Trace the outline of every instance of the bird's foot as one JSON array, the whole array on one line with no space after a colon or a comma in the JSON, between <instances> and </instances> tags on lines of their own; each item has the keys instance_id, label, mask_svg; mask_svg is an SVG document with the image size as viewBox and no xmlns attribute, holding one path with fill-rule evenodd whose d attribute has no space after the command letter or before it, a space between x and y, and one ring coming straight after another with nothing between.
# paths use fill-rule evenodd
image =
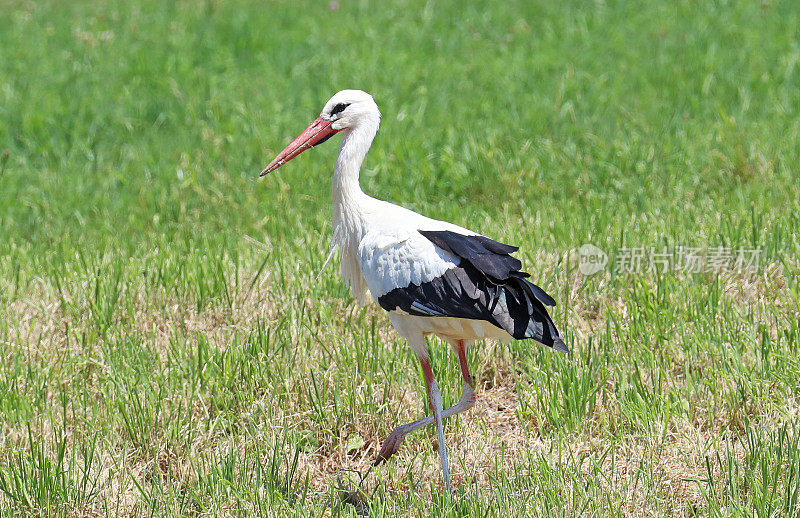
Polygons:
<instances>
[{"instance_id":1,"label":"bird's foot","mask_svg":"<svg viewBox=\"0 0 800 518\"><path fill-rule=\"evenodd\" d=\"M378 466L387 460L398 451L409 431L406 425L402 425L395 428L386 439L383 443L377 458L373 463L374 466Z\"/></svg>"}]
</instances>

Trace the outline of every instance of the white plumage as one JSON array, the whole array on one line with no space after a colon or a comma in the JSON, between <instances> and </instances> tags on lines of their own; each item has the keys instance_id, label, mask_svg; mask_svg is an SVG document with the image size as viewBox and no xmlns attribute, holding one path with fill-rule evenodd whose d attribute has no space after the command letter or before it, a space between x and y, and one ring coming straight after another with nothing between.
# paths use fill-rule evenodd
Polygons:
<instances>
[{"instance_id":1,"label":"white plumage","mask_svg":"<svg viewBox=\"0 0 800 518\"><path fill-rule=\"evenodd\" d=\"M359 265L372 295L376 299L396 288L408 286L413 283L419 285L442 275L460 264L460 258L439 248L412 228L395 228L385 225L372 230L360 241L358 251ZM431 228L427 226L417 228Z\"/></svg>"},{"instance_id":2,"label":"white plumage","mask_svg":"<svg viewBox=\"0 0 800 518\"><path fill-rule=\"evenodd\" d=\"M359 303L366 304L370 295L387 312L394 327L406 339L421 361L433 415L396 428L383 444L376 463L383 462L396 452L406 435L421 426L436 423L445 486L450 490L449 472L441 419L472 407L474 403L474 384L466 362L465 347L476 340L491 338L503 340L531 338L562 351L568 351L545 308L556 303L542 289L526 280L519 261L509 255L517 249L453 224L428 218L409 210L365 195L359 185L360 168L380 125L380 112L372 97L360 90L342 90L329 99L318 118L272 161L262 172L262 176L276 169L305 150L323 142L338 132L343 133L332 181L333 215L334 228L332 246L338 248L342 277ZM447 341L458 355L463 377L463 394L458 404L446 409L441 409L441 398L431 370L424 336L434 334Z\"/></svg>"}]
</instances>

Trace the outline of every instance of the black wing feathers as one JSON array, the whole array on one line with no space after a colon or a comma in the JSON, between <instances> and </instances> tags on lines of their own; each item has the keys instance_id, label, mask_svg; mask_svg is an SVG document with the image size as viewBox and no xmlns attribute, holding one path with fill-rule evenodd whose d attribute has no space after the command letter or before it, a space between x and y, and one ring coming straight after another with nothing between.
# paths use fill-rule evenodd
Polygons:
<instances>
[{"instance_id":1,"label":"black wing feathers","mask_svg":"<svg viewBox=\"0 0 800 518\"><path fill-rule=\"evenodd\" d=\"M497 242L483 236L466 236L449 231L420 231L420 233L442 249L467 260L480 271L496 279L504 279L510 276L512 272L520 273L521 261L507 254L517 251L518 248Z\"/></svg>"},{"instance_id":2,"label":"black wing feathers","mask_svg":"<svg viewBox=\"0 0 800 518\"><path fill-rule=\"evenodd\" d=\"M521 261L509 255L519 248L495 241L483 236L467 236L449 231L419 231L421 234L441 249L457 256L462 260L459 266L446 271L443 275L419 286L415 285L395 289L379 297L379 304L386 310L401 309L413 315L424 316L446 316L487 321L505 330L516 339L531 338L561 351L569 352L544 305L555 306L555 301L544 290L527 280L528 273L520 271Z\"/></svg>"}]
</instances>

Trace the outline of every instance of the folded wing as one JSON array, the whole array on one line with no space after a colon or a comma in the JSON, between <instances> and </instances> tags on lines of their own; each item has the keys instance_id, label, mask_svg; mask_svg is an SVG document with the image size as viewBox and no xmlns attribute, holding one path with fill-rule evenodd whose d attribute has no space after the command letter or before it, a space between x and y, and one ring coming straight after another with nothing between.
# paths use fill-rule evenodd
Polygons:
<instances>
[{"instance_id":1,"label":"folded wing","mask_svg":"<svg viewBox=\"0 0 800 518\"><path fill-rule=\"evenodd\" d=\"M543 344L565 352L569 352L545 307L555 305L555 301L544 290L527 280L528 274L520 270L522 262L510 255L518 249L480 235L467 235L449 230L421 230L401 238L387 239L384 235L382 244L369 242L360 249L362 271L373 294L381 307L388 311L399 309L412 315L427 317L452 317L486 321L504 330L517 339L531 338Z\"/></svg>"}]
</instances>

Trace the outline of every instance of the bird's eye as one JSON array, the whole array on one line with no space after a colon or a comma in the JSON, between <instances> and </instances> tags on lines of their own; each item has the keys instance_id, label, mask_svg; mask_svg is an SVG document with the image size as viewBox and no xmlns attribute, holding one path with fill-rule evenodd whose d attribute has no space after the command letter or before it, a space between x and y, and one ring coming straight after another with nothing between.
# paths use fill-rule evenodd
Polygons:
<instances>
[{"instance_id":1,"label":"bird's eye","mask_svg":"<svg viewBox=\"0 0 800 518\"><path fill-rule=\"evenodd\" d=\"M343 111L350 104L346 103L338 103L331 111L331 115L334 115Z\"/></svg>"}]
</instances>

